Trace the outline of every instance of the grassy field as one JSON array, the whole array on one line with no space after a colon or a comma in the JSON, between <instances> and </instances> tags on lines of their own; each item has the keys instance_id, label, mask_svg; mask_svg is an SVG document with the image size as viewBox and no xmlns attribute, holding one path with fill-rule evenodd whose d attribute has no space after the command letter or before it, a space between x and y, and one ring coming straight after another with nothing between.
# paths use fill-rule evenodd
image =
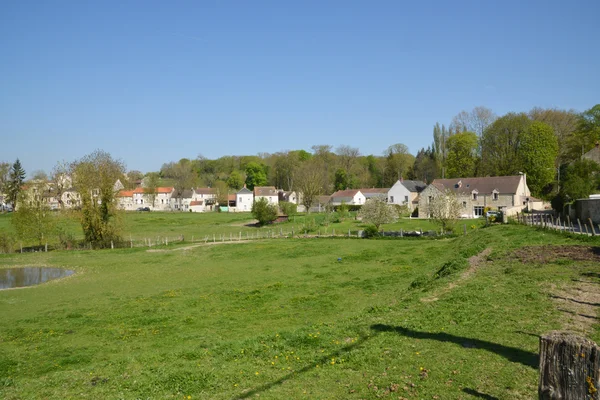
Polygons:
<instances>
[{"instance_id":1,"label":"grassy field","mask_svg":"<svg viewBox=\"0 0 600 400\"><path fill-rule=\"evenodd\" d=\"M311 234L331 235L334 230L337 235L350 233L356 235L358 230L364 229L367 225L355 220L354 214L340 222L326 221L326 215L316 213L308 215L300 214L291 217L289 222L265 226L260 228L251 226L255 221L250 213L199 213L165 212L123 212L120 217L123 235L126 240L143 241L144 239L169 238L174 239L182 236L189 241L193 238L200 241L204 238L223 235L236 237L250 235L263 234L267 231L278 232L282 231L298 233L306 226L312 227ZM386 230L421 230L425 231L439 229L435 224L428 220L403 218L392 224L386 224L381 227ZM83 239L83 234L81 228L75 216L63 215L56 212L57 225L69 232L77 239ZM13 213L0 214L0 232L16 233L10 221ZM464 220L461 224L481 226L483 220ZM50 244L58 239L53 237L48 240ZM25 242L24 246L38 244Z\"/></svg>"},{"instance_id":2,"label":"grassy field","mask_svg":"<svg viewBox=\"0 0 600 400\"><path fill-rule=\"evenodd\" d=\"M71 398L176 399L289 398L524 399L537 399L537 369L538 335L560 327L564 317L549 298L550 288L567 286L583 276L600 281L597 262L557 260L537 263L523 263L511 255L516 248L552 244L597 246L595 239L574 239L521 226L510 225L471 230L468 235L450 239L361 240L357 239L287 239L211 245L165 251L133 249L0 255L0 268L30 265L62 266L76 270L75 276L31 288L0 291L0 399L60 399ZM464 276L468 258L486 249L492 249L479 268ZM589 334L594 341L600 339L597 328Z\"/></svg>"}]
</instances>

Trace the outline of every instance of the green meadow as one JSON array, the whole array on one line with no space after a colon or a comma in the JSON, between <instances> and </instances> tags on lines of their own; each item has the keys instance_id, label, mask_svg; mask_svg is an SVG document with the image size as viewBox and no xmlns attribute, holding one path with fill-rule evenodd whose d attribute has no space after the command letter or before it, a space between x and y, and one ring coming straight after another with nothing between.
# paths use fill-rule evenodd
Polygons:
<instances>
[{"instance_id":1,"label":"green meadow","mask_svg":"<svg viewBox=\"0 0 600 400\"><path fill-rule=\"evenodd\" d=\"M515 225L469 228L467 235L441 239L413 238L377 240L333 238L281 239L194 246L177 244L154 249L141 248L0 255L0 268L23 266L56 266L76 270L74 276L33 287L0 291L0 399L237 399L241 398L292 399L533 399L537 398L538 366L538 335L560 327L565 318L550 298L552 288L567 287L580 278L599 283L598 262L557 259L543 262L523 262L513 254L519 247L544 245L599 246L596 238L575 238ZM194 234L192 221L176 215L168 222L159 223L164 213L131 214L130 234L152 231L154 225L173 227L173 233ZM250 220L247 215L233 214L222 217L198 215L208 219L201 228L219 232ZM488 249L477 269L469 270L468 258ZM594 324L588 336L594 340L600 339L600 333Z\"/></svg>"}]
</instances>

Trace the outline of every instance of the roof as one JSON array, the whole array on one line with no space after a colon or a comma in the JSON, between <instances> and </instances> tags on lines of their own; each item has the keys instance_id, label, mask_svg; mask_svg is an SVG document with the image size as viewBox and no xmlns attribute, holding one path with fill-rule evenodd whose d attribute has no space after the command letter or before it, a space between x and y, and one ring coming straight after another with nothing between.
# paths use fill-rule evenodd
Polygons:
<instances>
[{"instance_id":1,"label":"roof","mask_svg":"<svg viewBox=\"0 0 600 400\"><path fill-rule=\"evenodd\" d=\"M425 182L417 180L402 180L401 183L409 192L414 192L419 193L424 190L427 186Z\"/></svg>"},{"instance_id":2,"label":"roof","mask_svg":"<svg viewBox=\"0 0 600 400\"><path fill-rule=\"evenodd\" d=\"M255 187L254 188L254 195L257 196L276 196L279 194L274 186L269 186L261 187L257 186Z\"/></svg>"},{"instance_id":3,"label":"roof","mask_svg":"<svg viewBox=\"0 0 600 400\"><path fill-rule=\"evenodd\" d=\"M190 189L184 189L181 193L179 197L182 198L192 198L193 196L193 191Z\"/></svg>"},{"instance_id":4,"label":"roof","mask_svg":"<svg viewBox=\"0 0 600 400\"><path fill-rule=\"evenodd\" d=\"M337 198L352 198L361 190L355 189L351 189L349 190L344 190L338 191L334 193L330 196L332 198L330 199Z\"/></svg>"},{"instance_id":5,"label":"roof","mask_svg":"<svg viewBox=\"0 0 600 400\"><path fill-rule=\"evenodd\" d=\"M252 194L253 192L248 189L245 186L236 193L238 194Z\"/></svg>"},{"instance_id":6,"label":"roof","mask_svg":"<svg viewBox=\"0 0 600 400\"><path fill-rule=\"evenodd\" d=\"M201 205L203 204L203 200L199 200L195 201L191 201L190 203L190 206L196 206Z\"/></svg>"},{"instance_id":7,"label":"roof","mask_svg":"<svg viewBox=\"0 0 600 400\"><path fill-rule=\"evenodd\" d=\"M228 201L236 201L237 197L236 198L236 194L229 194L228 197Z\"/></svg>"},{"instance_id":8,"label":"roof","mask_svg":"<svg viewBox=\"0 0 600 400\"><path fill-rule=\"evenodd\" d=\"M121 191L118 193L118 197L132 197L134 193L134 191L132 190L128 191Z\"/></svg>"},{"instance_id":9,"label":"roof","mask_svg":"<svg viewBox=\"0 0 600 400\"><path fill-rule=\"evenodd\" d=\"M589 151L584 154L583 154L582 158L588 159L597 162L595 163L600 163L600 144L596 143L596 146Z\"/></svg>"},{"instance_id":10,"label":"roof","mask_svg":"<svg viewBox=\"0 0 600 400\"><path fill-rule=\"evenodd\" d=\"M173 187L157 187L155 193L170 193L173 191ZM137 187L136 189L131 192L133 193L151 193L148 191L152 188Z\"/></svg>"},{"instance_id":11,"label":"roof","mask_svg":"<svg viewBox=\"0 0 600 400\"><path fill-rule=\"evenodd\" d=\"M360 188L362 189L357 189L366 196L368 194L387 194L389 190L389 188Z\"/></svg>"},{"instance_id":12,"label":"roof","mask_svg":"<svg viewBox=\"0 0 600 400\"><path fill-rule=\"evenodd\" d=\"M320 204L325 204L329 202L331 198L331 197L327 195L323 195L321 196L317 196L318 202Z\"/></svg>"},{"instance_id":13,"label":"roof","mask_svg":"<svg viewBox=\"0 0 600 400\"><path fill-rule=\"evenodd\" d=\"M214 188L209 188L209 187L207 188L198 188L194 189L195 193L198 194L215 194L216 192Z\"/></svg>"},{"instance_id":14,"label":"roof","mask_svg":"<svg viewBox=\"0 0 600 400\"><path fill-rule=\"evenodd\" d=\"M517 190L523 176L518 175L516 176L484 177L474 178L437 179L432 182L432 185L442 191L449 189L457 193L464 194L469 194L476 190L479 193L492 193L494 190L501 194L516 194Z\"/></svg>"}]
</instances>

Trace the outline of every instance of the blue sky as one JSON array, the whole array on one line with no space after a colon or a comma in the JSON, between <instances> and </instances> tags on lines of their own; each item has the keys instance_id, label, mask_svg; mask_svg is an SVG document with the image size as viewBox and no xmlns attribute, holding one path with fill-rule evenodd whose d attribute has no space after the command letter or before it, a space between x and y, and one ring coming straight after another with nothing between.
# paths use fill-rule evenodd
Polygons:
<instances>
[{"instance_id":1,"label":"blue sky","mask_svg":"<svg viewBox=\"0 0 600 400\"><path fill-rule=\"evenodd\" d=\"M500 115L510 111L528 111L534 106L584 110L600 102L598 38L600 34L600 1L587 1L331 1L46 1L0 1L0 162L20 158L27 172L41 169L49 172L58 160L72 161L100 148L125 161L128 168L146 171L158 170L163 163L201 154L209 158L306 148L318 144L358 146L363 154L379 154L392 143L405 143L413 153L432 142L432 126L437 122L448 124L455 114L482 104Z\"/></svg>"}]
</instances>

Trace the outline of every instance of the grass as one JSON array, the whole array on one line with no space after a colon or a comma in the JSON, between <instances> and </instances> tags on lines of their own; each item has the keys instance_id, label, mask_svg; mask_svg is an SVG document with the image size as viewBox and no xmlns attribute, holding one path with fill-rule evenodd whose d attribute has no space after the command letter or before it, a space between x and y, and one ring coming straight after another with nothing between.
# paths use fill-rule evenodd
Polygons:
<instances>
[{"instance_id":1,"label":"grass","mask_svg":"<svg viewBox=\"0 0 600 400\"><path fill-rule=\"evenodd\" d=\"M71 268L78 272L72 277L31 288L0 291L0 397L7 399L120 398L221 399L259 397L270 399L293 398L413 398L466 399L470 398L537 399L537 335L560 327L560 316L546 293L549 284L562 285L598 267L585 263L524 265L505 255L523 245L582 243L576 239L519 226L500 226L470 231L466 237L432 240L285 239L225 245L202 246L183 251L155 252L133 249L0 255L0 266L50 265ZM443 291L466 266L464 260L490 246L493 250L488 264L452 290ZM438 301L424 302L419 299L440 293ZM591 339L600 339L597 329Z\"/></svg>"},{"instance_id":2,"label":"grass","mask_svg":"<svg viewBox=\"0 0 600 400\"><path fill-rule=\"evenodd\" d=\"M347 234L349 230L353 236L368 225L356 220L354 213L340 222L327 221L325 214L314 213L309 215L299 214L291 217L288 222L260 227L248 226L255 221L250 213L194 213L172 212L124 212L120 215L123 235L126 240L132 239L141 243L145 239L152 239L169 237L171 241L183 237L188 240L201 240L207 237L212 239L213 235L218 239L220 235L236 237L250 235L267 231L277 232L281 231L298 233L307 225L311 227L311 234L331 235L334 231L338 235ZM432 221L404 218L392 224L386 224L381 227L386 230L421 230L425 231L439 229ZM83 233L78 221L74 215L56 213L57 224L65 231L69 232L77 239L83 239ZM0 214L0 232L6 232L12 235L16 233L11 223L12 213ZM482 226L482 220L463 220L459 224ZM24 246L35 245L38 243L24 242ZM54 237L49 240L50 245L58 240Z\"/></svg>"}]
</instances>

